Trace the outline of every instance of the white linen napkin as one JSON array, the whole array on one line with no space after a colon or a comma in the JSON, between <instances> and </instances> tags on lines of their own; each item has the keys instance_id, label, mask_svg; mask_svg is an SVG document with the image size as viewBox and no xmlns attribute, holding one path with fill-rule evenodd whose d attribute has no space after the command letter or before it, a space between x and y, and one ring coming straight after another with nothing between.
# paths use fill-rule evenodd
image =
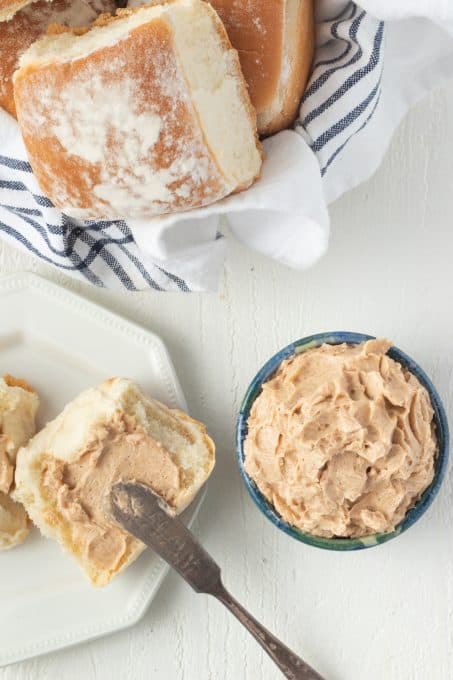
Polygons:
<instances>
[{"instance_id":1,"label":"white linen napkin","mask_svg":"<svg viewBox=\"0 0 453 680\"><path fill-rule=\"evenodd\" d=\"M62 215L42 196L30 169L15 121L0 110L0 236L75 276L101 286L143 289L198 291L215 289L223 264L225 241L218 232L219 215L226 216L233 234L247 246L292 267L300 269L311 265L326 251L329 233L328 204L370 176L378 167L396 127L410 106L442 80L453 77L453 4L450 0L434 3L429 0L362 0L361 5L343 0L317 0L317 47L313 71L294 130L282 132L264 142L266 156L261 179L247 191L205 208L157 218L146 222L130 221L81 223Z\"/></svg>"}]
</instances>

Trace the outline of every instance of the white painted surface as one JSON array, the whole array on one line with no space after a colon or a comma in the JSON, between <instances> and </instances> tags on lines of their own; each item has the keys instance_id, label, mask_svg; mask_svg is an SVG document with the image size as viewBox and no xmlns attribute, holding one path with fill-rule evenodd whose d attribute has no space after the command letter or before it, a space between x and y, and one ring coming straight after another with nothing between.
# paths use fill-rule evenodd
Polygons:
<instances>
[{"instance_id":1,"label":"white painted surface","mask_svg":"<svg viewBox=\"0 0 453 680\"><path fill-rule=\"evenodd\" d=\"M335 329L359 330L388 336L423 365L438 387L451 418L453 409L453 131L453 87L437 92L408 116L377 176L333 206L332 244L327 257L308 273L294 273L250 253L232 242L221 294L217 295L115 294L68 282L62 275L6 247L0 247L0 271L34 270L62 283L160 333L169 347L192 413L205 420L218 445L218 463L197 523L197 533L223 567L226 585L269 627L331 680L444 680L453 677L453 514L451 474L446 480L439 499L423 519L404 536L379 548L352 554L333 554L299 544L277 531L255 509L240 480L234 453L234 417L248 381L264 360L289 341L312 332ZM214 601L197 595L171 574L142 622L128 631L0 671L0 680L156 679L161 680L276 680L278 672L237 623Z\"/></svg>"}]
</instances>

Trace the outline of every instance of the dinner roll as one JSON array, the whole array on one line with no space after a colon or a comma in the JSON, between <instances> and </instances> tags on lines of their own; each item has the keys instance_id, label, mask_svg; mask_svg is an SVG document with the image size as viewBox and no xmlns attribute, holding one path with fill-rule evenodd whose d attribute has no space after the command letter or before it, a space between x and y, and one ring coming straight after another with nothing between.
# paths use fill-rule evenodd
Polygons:
<instances>
[{"instance_id":1,"label":"dinner roll","mask_svg":"<svg viewBox=\"0 0 453 680\"><path fill-rule=\"evenodd\" d=\"M145 546L116 525L108 513L108 498L112 485L118 481L136 480L149 486L178 513L187 507L211 473L215 460L214 446L203 425L180 411L172 410L145 395L128 379L114 378L82 393L20 451L17 462L15 498L23 503L33 521L45 535L56 540L75 557L92 583L99 586L107 584L114 576L123 570L141 553Z\"/></svg>"},{"instance_id":2,"label":"dinner roll","mask_svg":"<svg viewBox=\"0 0 453 680\"><path fill-rule=\"evenodd\" d=\"M22 53L26 51L35 40L45 33L49 24L56 23L73 27L80 26L86 26L95 20L99 13L106 12L111 12L115 10L115 4L113 0L55 0L51 2L44 0L39 0L19 11L10 21L0 23L0 106L15 117L15 108L12 76L18 65L18 60Z\"/></svg>"},{"instance_id":3,"label":"dinner roll","mask_svg":"<svg viewBox=\"0 0 453 680\"><path fill-rule=\"evenodd\" d=\"M249 186L259 174L262 160L256 133L256 116L250 101L236 51L232 48L222 23L212 8L201 0L176 0L167 4L130 10L118 10L118 16L101 21L82 36L69 33L47 36L34 44L22 57L14 78L17 113L30 161L42 190L62 212L79 219L149 218L155 215L204 206Z\"/></svg>"},{"instance_id":4,"label":"dinner roll","mask_svg":"<svg viewBox=\"0 0 453 680\"><path fill-rule=\"evenodd\" d=\"M257 112L258 131L262 136L267 136L289 127L296 118L301 100L309 75L314 53L314 21L313 0L209 0L222 19L232 44L238 51L242 69L248 85L252 102ZM129 0L128 7L136 7L151 4L159 4L162 0Z\"/></svg>"},{"instance_id":5,"label":"dinner roll","mask_svg":"<svg viewBox=\"0 0 453 680\"><path fill-rule=\"evenodd\" d=\"M39 404L39 399L36 393L25 381L7 375L0 379L0 550L8 549L23 542L29 533L29 525L27 516L23 507L11 499L9 495L14 488L14 473L18 448L26 444L35 431L35 419Z\"/></svg>"}]
</instances>

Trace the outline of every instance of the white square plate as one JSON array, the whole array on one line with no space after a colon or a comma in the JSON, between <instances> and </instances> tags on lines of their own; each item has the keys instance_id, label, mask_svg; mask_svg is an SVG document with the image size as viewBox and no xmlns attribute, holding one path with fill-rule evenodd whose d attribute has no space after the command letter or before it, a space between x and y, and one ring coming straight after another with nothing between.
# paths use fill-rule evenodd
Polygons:
<instances>
[{"instance_id":1,"label":"white square plate","mask_svg":"<svg viewBox=\"0 0 453 680\"><path fill-rule=\"evenodd\" d=\"M0 375L7 373L26 378L37 390L42 399L38 425L42 425L57 415L64 405L84 389L114 375L132 378L148 393L170 406L186 409L185 401L170 358L161 340L151 333L68 291L31 274L22 274L0 280ZM35 529L23 545L0 553L0 666L58 649L130 626L142 616L166 575L168 567L148 549L131 567L103 590L91 587L71 557L65 554L55 542L42 538ZM185 521L192 520L201 502L202 497L185 512Z\"/></svg>"}]
</instances>

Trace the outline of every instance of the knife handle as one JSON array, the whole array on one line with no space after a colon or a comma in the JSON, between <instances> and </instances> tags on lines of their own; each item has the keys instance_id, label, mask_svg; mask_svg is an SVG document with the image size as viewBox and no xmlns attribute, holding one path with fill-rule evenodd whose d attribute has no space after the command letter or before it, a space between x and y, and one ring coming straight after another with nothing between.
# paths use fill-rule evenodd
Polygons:
<instances>
[{"instance_id":1,"label":"knife handle","mask_svg":"<svg viewBox=\"0 0 453 680\"><path fill-rule=\"evenodd\" d=\"M287 679L291 680L323 680L323 678L307 664L282 643L263 626L238 602L229 594L221 583L219 588L212 594L229 609L232 614L242 623L276 664Z\"/></svg>"}]
</instances>

